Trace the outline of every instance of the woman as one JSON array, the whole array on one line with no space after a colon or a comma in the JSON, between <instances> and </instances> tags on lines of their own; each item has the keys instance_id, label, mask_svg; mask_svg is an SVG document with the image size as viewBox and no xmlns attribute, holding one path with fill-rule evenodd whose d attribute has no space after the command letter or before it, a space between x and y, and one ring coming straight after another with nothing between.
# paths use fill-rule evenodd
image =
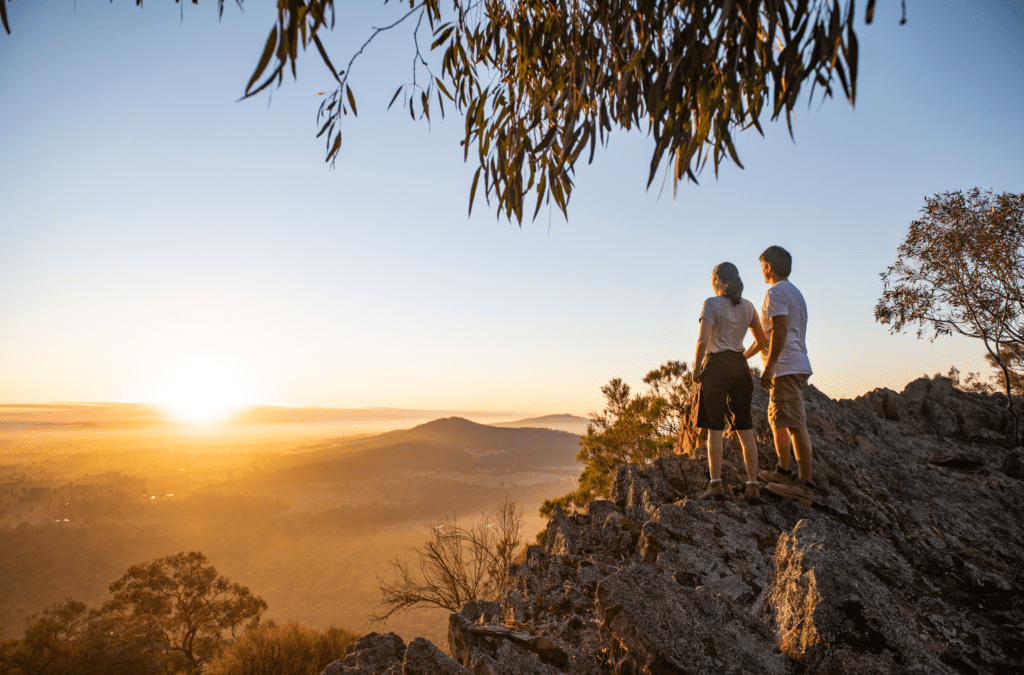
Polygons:
<instances>
[{"instance_id":1,"label":"woman","mask_svg":"<svg viewBox=\"0 0 1024 675\"><path fill-rule=\"evenodd\" d=\"M723 436L727 414L732 429L737 431L743 451L747 475L745 499L750 504L760 503L760 492L757 480L758 454L755 438L752 430L751 401L755 384L746 361L764 349L766 341L756 310L751 303L741 297L743 285L735 265L724 261L713 270L712 283L715 295L704 302L700 318L700 331L696 352L693 380L700 383L696 427L708 429L708 458L711 480L701 499L724 500L725 494L721 479ZM743 340L748 328L756 341L744 352Z\"/></svg>"}]
</instances>

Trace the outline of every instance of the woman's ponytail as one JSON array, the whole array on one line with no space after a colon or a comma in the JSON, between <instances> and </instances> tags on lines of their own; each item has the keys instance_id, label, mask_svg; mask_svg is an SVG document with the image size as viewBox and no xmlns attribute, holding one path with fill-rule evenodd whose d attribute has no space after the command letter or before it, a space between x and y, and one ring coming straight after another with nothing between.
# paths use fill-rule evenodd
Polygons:
<instances>
[{"instance_id":1,"label":"woman's ponytail","mask_svg":"<svg viewBox=\"0 0 1024 675\"><path fill-rule=\"evenodd\" d=\"M724 296L728 298L734 306L739 305L742 299L742 292L744 287L739 275L738 270L732 263L724 262L715 267L713 274L721 286L724 287Z\"/></svg>"},{"instance_id":2,"label":"woman's ponytail","mask_svg":"<svg viewBox=\"0 0 1024 675\"><path fill-rule=\"evenodd\" d=\"M732 301L732 305L740 305L742 298L742 292L744 288L742 281L737 276L737 278L729 282L726 287L725 296Z\"/></svg>"}]
</instances>

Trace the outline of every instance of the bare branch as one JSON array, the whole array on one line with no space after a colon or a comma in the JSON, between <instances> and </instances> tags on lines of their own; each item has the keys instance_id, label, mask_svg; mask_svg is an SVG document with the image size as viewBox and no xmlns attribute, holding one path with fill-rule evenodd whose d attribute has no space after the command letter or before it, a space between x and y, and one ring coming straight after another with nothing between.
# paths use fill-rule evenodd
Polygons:
<instances>
[{"instance_id":1,"label":"bare branch","mask_svg":"<svg viewBox=\"0 0 1024 675\"><path fill-rule=\"evenodd\" d=\"M416 571L407 561L392 560L392 579L377 578L382 598L374 621L385 622L396 613L416 608L436 607L456 612L467 602L479 600L497 600L508 584L508 569L519 548L523 524L521 508L506 494L503 502L469 526L461 526L455 517L446 517L443 522L430 525L430 537L421 547L413 551L416 557Z\"/></svg>"}]
</instances>

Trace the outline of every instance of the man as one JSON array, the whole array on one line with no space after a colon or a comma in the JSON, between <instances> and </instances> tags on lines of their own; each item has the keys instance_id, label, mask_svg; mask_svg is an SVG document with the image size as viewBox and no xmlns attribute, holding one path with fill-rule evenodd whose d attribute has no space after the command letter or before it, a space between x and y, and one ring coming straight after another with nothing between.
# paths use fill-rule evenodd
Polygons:
<instances>
[{"instance_id":1,"label":"man","mask_svg":"<svg viewBox=\"0 0 1024 675\"><path fill-rule=\"evenodd\" d=\"M812 505L815 485L812 481L812 448L807 430L803 391L808 378L812 373L805 342L807 319L806 303L801 293L788 279L791 271L792 256L780 246L771 246L761 254L760 259L765 282L769 285L760 314L761 325L768 338L768 346L761 383L770 393L768 416L773 432L779 467L770 472L762 470L758 475L769 491L782 496L795 499L808 506ZM792 445L800 473L796 475L789 468L790 445Z\"/></svg>"}]
</instances>

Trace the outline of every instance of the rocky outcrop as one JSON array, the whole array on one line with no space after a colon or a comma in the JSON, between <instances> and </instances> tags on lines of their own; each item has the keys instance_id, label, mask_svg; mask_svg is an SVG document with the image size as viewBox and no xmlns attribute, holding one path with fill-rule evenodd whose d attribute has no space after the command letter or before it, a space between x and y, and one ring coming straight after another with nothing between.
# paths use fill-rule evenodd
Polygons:
<instances>
[{"instance_id":1,"label":"rocky outcrop","mask_svg":"<svg viewBox=\"0 0 1024 675\"><path fill-rule=\"evenodd\" d=\"M500 603L471 603L449 619L449 647L453 658L437 673L512 674L823 673L996 673L1024 671L1024 448L1006 449L1004 430L1022 426L1007 416L1000 397L960 392L942 377L911 382L901 394L881 388L854 400L833 401L810 386L807 407L817 489L812 507L766 494L764 503L753 507L742 501L742 459L729 440L722 472L729 496L724 503L696 500L706 481L706 461L693 429L682 432L676 454L645 465L619 466L610 500L596 500L578 514L555 510L539 546L531 546L511 572L511 583ZM386 662L362 638L337 668L377 668L373 671L336 669L330 673L410 673L412 642L402 655L393 647ZM775 465L763 391L755 399L755 422L762 468Z\"/></svg>"},{"instance_id":2,"label":"rocky outcrop","mask_svg":"<svg viewBox=\"0 0 1024 675\"><path fill-rule=\"evenodd\" d=\"M382 634L370 633L347 647L344 658L328 665L321 675L469 675L468 671L431 642L423 638L416 638L406 646L401 638L393 633Z\"/></svg>"}]
</instances>

